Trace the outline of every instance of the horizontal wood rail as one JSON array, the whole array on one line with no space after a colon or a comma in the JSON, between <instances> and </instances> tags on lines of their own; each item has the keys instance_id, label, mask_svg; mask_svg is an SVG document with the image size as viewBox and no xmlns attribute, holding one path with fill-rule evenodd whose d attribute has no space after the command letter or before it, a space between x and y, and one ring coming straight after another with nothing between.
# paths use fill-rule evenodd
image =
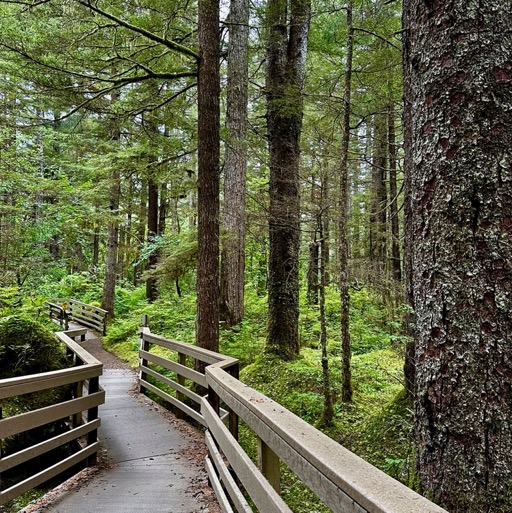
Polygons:
<instances>
[{"instance_id":1,"label":"horizontal wood rail","mask_svg":"<svg viewBox=\"0 0 512 513\"><path fill-rule=\"evenodd\" d=\"M53 302L47 302L48 310L49 317L55 322L60 325L63 330L69 330L69 315L68 311L64 308L62 304L58 304Z\"/></svg>"},{"instance_id":2,"label":"horizontal wood rail","mask_svg":"<svg viewBox=\"0 0 512 513\"><path fill-rule=\"evenodd\" d=\"M106 323L108 312L101 308L71 299L60 298L56 298L47 303L50 318L59 323L63 329L67 330L69 326L69 321L74 321L79 324L93 329L105 335L106 333Z\"/></svg>"},{"instance_id":3,"label":"horizontal wood rail","mask_svg":"<svg viewBox=\"0 0 512 513\"><path fill-rule=\"evenodd\" d=\"M83 334L83 329L55 333L64 346L70 363L70 368L31 375L0 380L0 506L81 462L92 464L95 460L99 445L97 438L97 431L100 425L97 407L105 402L105 393L99 385L99 377L102 373L103 365L72 339ZM67 400L31 411L8 417L2 418L2 405L6 400L22 395L56 388L67 385L71 387L71 397ZM5 489L1 477L7 471L70 443L76 444L76 451L44 469ZM63 421L68 429L61 433L41 442L9 455L2 454L2 446L5 439L35 428L47 425L56 421Z\"/></svg>"},{"instance_id":4,"label":"horizontal wood rail","mask_svg":"<svg viewBox=\"0 0 512 513\"><path fill-rule=\"evenodd\" d=\"M141 393L151 392L177 408L178 416L186 415L206 427L205 421L200 411L202 396L196 392L197 385L206 389L207 385L204 373L196 370L207 365L221 361L225 363L228 371L238 377L238 360L187 344L167 339L151 333L148 327L142 326L139 331L140 335L139 364L139 384ZM150 352L156 348L161 348L175 355L175 360ZM223 418L227 416L228 412L222 408L221 413ZM234 434L237 428L232 426ZM147 380L152 377L153 383ZM231 422L236 417L232 415ZM163 386L158 387L155 382Z\"/></svg>"},{"instance_id":5,"label":"horizontal wood rail","mask_svg":"<svg viewBox=\"0 0 512 513\"><path fill-rule=\"evenodd\" d=\"M146 326L140 328L140 391L152 391L206 427L206 441L209 451L206 467L223 512L252 513L251 501L261 513L292 513L280 494L280 461L284 462L323 503L335 513L445 513L447 512L360 458L274 401L238 381L238 363L235 359L152 334ZM239 418L256 434L259 444L259 459L256 465L237 442ZM154 347L166 348L176 354L176 361L150 353ZM185 386L196 383L207 388L207 395L201 397ZM176 392L172 395L147 381L149 375ZM201 404L200 414L185 403L185 397ZM203 362L204 373L195 371L198 362ZM173 372L173 376L163 375L162 369Z\"/></svg>"}]
</instances>

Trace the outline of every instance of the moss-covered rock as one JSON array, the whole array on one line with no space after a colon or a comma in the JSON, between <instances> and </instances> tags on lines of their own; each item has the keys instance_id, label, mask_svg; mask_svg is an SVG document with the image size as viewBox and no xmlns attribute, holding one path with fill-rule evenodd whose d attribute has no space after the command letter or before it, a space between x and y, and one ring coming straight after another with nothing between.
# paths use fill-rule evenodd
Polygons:
<instances>
[{"instance_id":1,"label":"moss-covered rock","mask_svg":"<svg viewBox=\"0 0 512 513\"><path fill-rule=\"evenodd\" d=\"M54 333L49 330L39 323L31 319L17 316L11 316L0 321L0 379L56 370L66 366L66 359L59 342Z\"/></svg>"},{"instance_id":2,"label":"moss-covered rock","mask_svg":"<svg viewBox=\"0 0 512 513\"><path fill-rule=\"evenodd\" d=\"M54 333L32 319L18 316L11 316L0 321L0 379L9 378L62 369L68 366L63 348ZM10 417L58 403L71 397L72 389L71 385L59 387L12 397L5 400L3 406L3 417ZM66 431L67 427L64 421L60 420L3 439L2 455L12 454ZM69 454L69 447L64 447L33 460L26 465L20 465L1 476L10 484L17 482L48 466L48 462L57 461L60 453L64 453L64 457Z\"/></svg>"}]
</instances>

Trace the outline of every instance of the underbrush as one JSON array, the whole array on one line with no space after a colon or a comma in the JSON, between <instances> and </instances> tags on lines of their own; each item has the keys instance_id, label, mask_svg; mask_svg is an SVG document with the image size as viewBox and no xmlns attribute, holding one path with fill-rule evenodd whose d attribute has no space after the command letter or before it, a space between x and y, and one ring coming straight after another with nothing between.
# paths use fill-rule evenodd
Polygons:
<instances>
[{"instance_id":1,"label":"underbrush","mask_svg":"<svg viewBox=\"0 0 512 513\"><path fill-rule=\"evenodd\" d=\"M328 350L334 408L333 425L323 429L327 435L379 468L408 485L412 480L411 410L402 385L404 341L399 331L401 311L397 311L398 318L390 319L380 302L377 295L365 289L351 292L352 383L354 390L352 403L346 404L341 403L341 364L339 336L339 299L335 288L328 290L326 305L328 332ZM311 424L319 427L323 409L323 381L320 351L318 347L319 325L317 307L301 302L300 330L302 349L300 357L290 362L285 362L264 352L267 309L266 298L249 289L246 295L246 312L244 321L233 329L220 328L220 352L238 358L241 364L241 381L265 394ZM143 314L148 314L150 331L168 338L192 344L195 340L195 296L189 293L179 297L175 294L167 293L150 305L145 302L141 288L120 296L122 307L104 340L105 346L133 365L137 366L138 330ZM306 489L286 466L282 464L282 494L293 511L327 513L327 509ZM257 442L250 430L242 423L240 430L240 442L249 455L257 460Z\"/></svg>"}]
</instances>

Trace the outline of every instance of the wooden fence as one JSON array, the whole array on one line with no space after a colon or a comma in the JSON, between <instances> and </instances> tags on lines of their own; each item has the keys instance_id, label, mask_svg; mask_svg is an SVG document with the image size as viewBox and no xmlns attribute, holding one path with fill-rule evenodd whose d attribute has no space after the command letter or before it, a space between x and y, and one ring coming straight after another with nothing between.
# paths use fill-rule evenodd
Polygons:
<instances>
[{"instance_id":1,"label":"wooden fence","mask_svg":"<svg viewBox=\"0 0 512 513\"><path fill-rule=\"evenodd\" d=\"M97 438L97 431L100 425L98 414L98 406L104 403L105 394L99 385L99 377L102 373L102 364L72 339L83 334L83 330L66 331L55 334L65 346L71 367L65 369L37 374L0 380L0 505L45 482L81 462L92 464L95 460L99 445ZM70 387L72 397L56 404L2 419L2 404L5 400L22 395L66 386ZM77 450L72 454L44 469L5 489L1 487L1 476L7 471L70 443L77 444ZM7 438L57 421L64 421L69 428L62 433L30 447L6 456L2 455L2 442Z\"/></svg>"},{"instance_id":2,"label":"wooden fence","mask_svg":"<svg viewBox=\"0 0 512 513\"><path fill-rule=\"evenodd\" d=\"M105 335L106 333L106 321L108 313L107 311L98 307L77 301L72 299L57 298L47 303L49 316L63 328L61 329L68 330L70 320L93 329Z\"/></svg>"},{"instance_id":3,"label":"wooden fence","mask_svg":"<svg viewBox=\"0 0 512 513\"><path fill-rule=\"evenodd\" d=\"M250 513L254 511L250 502L262 513L292 513L280 494L280 461L284 462L323 503L335 513L447 513L442 509L355 455L277 403L240 382L238 378L238 360L152 334L147 326L140 327L140 390L153 392L207 428L205 436L209 452L206 462L207 471L224 513ZM259 449L258 465L253 462L238 443L238 419L242 419L257 437ZM175 357L169 358L152 353L157 347L172 351ZM174 393L167 392L148 382L148 376L172 389ZM208 390L205 397L191 389L198 385ZM188 403L201 405L200 412Z\"/></svg>"}]
</instances>

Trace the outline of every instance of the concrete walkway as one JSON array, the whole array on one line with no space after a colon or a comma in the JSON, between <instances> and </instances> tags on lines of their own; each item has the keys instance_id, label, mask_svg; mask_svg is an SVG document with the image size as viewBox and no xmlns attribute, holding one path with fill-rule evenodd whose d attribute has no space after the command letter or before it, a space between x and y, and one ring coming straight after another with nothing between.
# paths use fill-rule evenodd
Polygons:
<instances>
[{"instance_id":1,"label":"concrete walkway","mask_svg":"<svg viewBox=\"0 0 512 513\"><path fill-rule=\"evenodd\" d=\"M103 470L83 480L83 484L72 480L70 485L64 484L42 508L29 510L59 513L96 513L104 511L110 513L213 513L218 510L215 504L204 502L209 495L202 457L194 453L203 451L201 438L191 430L177 428L172 418L167 418L156 405L132 393L135 383L135 374L129 369L107 369L99 380L106 392L106 402L100 409L101 426L99 432L99 437L106 455L101 456ZM87 350L87 341L83 344Z\"/></svg>"}]
</instances>

